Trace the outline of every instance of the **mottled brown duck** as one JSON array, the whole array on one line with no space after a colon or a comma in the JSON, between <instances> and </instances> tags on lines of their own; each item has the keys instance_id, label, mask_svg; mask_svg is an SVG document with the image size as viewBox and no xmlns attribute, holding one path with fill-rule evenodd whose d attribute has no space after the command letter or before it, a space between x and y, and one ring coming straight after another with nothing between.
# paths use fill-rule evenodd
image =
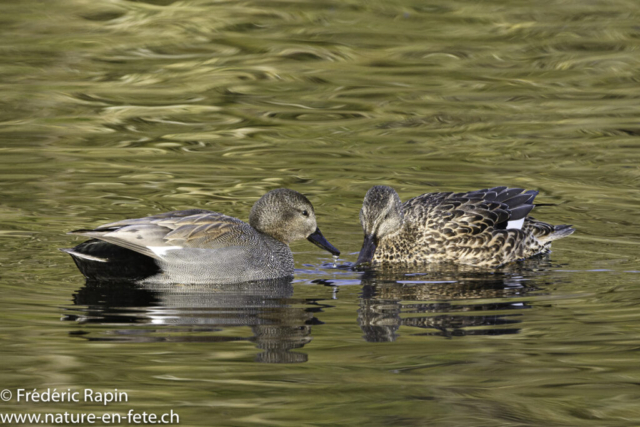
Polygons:
<instances>
[{"instance_id":1,"label":"mottled brown duck","mask_svg":"<svg viewBox=\"0 0 640 427\"><path fill-rule=\"evenodd\" d=\"M402 203L396 191L389 186L374 186L366 194L360 214L360 219L364 232L364 241L356 265L370 264L385 267L402 267L415 266L431 263L448 263L495 268L505 264L548 252L552 241L572 234L575 230L569 225L553 225L536 220L528 215L534 207L533 201L538 192L519 188L498 187L464 193L441 192L424 194Z\"/></svg>"}]
</instances>

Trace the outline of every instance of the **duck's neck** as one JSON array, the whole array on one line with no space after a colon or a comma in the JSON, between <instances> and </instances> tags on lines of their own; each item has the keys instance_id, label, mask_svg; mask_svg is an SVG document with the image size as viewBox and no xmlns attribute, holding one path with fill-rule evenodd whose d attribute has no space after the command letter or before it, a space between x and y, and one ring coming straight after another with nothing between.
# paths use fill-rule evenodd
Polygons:
<instances>
[{"instance_id":1,"label":"duck's neck","mask_svg":"<svg viewBox=\"0 0 640 427\"><path fill-rule=\"evenodd\" d=\"M262 235L267 237L273 240L275 240L287 246L290 244L290 240L284 234L277 231L263 228L259 228L252 224L249 224L255 229Z\"/></svg>"}]
</instances>

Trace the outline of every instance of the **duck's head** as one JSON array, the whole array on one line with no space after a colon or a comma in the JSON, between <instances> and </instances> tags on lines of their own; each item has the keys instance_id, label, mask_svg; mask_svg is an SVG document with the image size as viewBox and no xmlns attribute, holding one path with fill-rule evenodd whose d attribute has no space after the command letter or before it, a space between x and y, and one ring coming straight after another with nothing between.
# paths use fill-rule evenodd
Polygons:
<instances>
[{"instance_id":1,"label":"duck's head","mask_svg":"<svg viewBox=\"0 0 640 427\"><path fill-rule=\"evenodd\" d=\"M328 242L321 233L317 225L313 206L305 196L292 190L282 188L270 191L260 198L253 206L250 212L249 221L250 225L257 230L278 240L288 245L295 240L306 239L334 255L339 255L340 251Z\"/></svg>"},{"instance_id":2,"label":"duck's head","mask_svg":"<svg viewBox=\"0 0 640 427\"><path fill-rule=\"evenodd\" d=\"M377 247L381 239L397 232L402 228L404 219L401 200L397 193L393 188L386 186L374 186L366 193L360 213L360 220L364 233L364 241L356 265L371 263Z\"/></svg>"}]
</instances>

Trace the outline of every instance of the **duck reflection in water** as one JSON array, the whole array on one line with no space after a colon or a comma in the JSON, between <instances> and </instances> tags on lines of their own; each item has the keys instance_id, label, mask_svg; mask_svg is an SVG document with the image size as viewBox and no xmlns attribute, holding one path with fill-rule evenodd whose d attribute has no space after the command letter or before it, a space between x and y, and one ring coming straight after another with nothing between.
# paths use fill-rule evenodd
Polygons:
<instances>
[{"instance_id":1,"label":"duck reflection in water","mask_svg":"<svg viewBox=\"0 0 640 427\"><path fill-rule=\"evenodd\" d=\"M357 319L367 342L391 342L398 339L400 326L427 329L425 333L413 332L413 336L441 336L449 338L476 335L493 335L516 334L520 332L519 325L524 317L519 311L531 307L526 298L532 291L541 291L545 266L547 256L491 273L464 266L426 266L416 273L398 272L386 270L366 270L361 277L362 289Z\"/></svg>"},{"instance_id":2,"label":"duck reflection in water","mask_svg":"<svg viewBox=\"0 0 640 427\"><path fill-rule=\"evenodd\" d=\"M305 353L290 351L301 348L311 341L311 325L322 323L314 315L323 309L313 301L293 299L293 287L290 278L275 280L247 282L231 286L217 285L184 285L180 286L152 285L138 285L127 282L103 282L89 281L73 295L74 308L70 309L82 314L68 314L64 319L84 324L117 325L117 329L108 330L107 336L96 336L94 332L82 330L72 333L93 341L148 342L198 342L217 343L246 340L254 342L257 348L263 350L254 359L259 362L270 363L298 363L308 361ZM238 334L234 336L215 334L230 328L249 326L253 334L251 338ZM139 325L149 325L145 329Z\"/></svg>"}]
</instances>

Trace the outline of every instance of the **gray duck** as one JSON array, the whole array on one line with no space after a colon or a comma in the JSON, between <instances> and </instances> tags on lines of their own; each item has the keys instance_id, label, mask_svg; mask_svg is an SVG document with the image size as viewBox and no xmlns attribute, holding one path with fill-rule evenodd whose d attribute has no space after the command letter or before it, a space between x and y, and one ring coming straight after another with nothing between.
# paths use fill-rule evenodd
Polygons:
<instances>
[{"instance_id":1,"label":"gray duck","mask_svg":"<svg viewBox=\"0 0 640 427\"><path fill-rule=\"evenodd\" d=\"M534 206L533 201L538 192L534 190L526 191L520 188L499 187L462 193L443 192L422 194L403 203L395 190L387 186L374 186L366 193L359 219L364 231L364 241L356 265L370 264L391 267L415 266L430 263L449 263L492 268L539 254L548 252L552 241L572 234L575 230L569 225L551 225L528 216Z\"/></svg>"},{"instance_id":2,"label":"gray duck","mask_svg":"<svg viewBox=\"0 0 640 427\"><path fill-rule=\"evenodd\" d=\"M288 244L296 240L306 239L334 255L339 255L339 251L324 238L317 225L313 206L306 197L295 191L287 189L276 189L265 194L252 206L248 223L223 214L201 209L194 209L169 212L142 218L124 220L103 225L93 229L76 230L69 233L93 238L73 248L61 250L71 255L79 269L88 279L103 280L128 280L140 283L235 283L258 280L266 280L294 276L294 259Z\"/></svg>"}]
</instances>

